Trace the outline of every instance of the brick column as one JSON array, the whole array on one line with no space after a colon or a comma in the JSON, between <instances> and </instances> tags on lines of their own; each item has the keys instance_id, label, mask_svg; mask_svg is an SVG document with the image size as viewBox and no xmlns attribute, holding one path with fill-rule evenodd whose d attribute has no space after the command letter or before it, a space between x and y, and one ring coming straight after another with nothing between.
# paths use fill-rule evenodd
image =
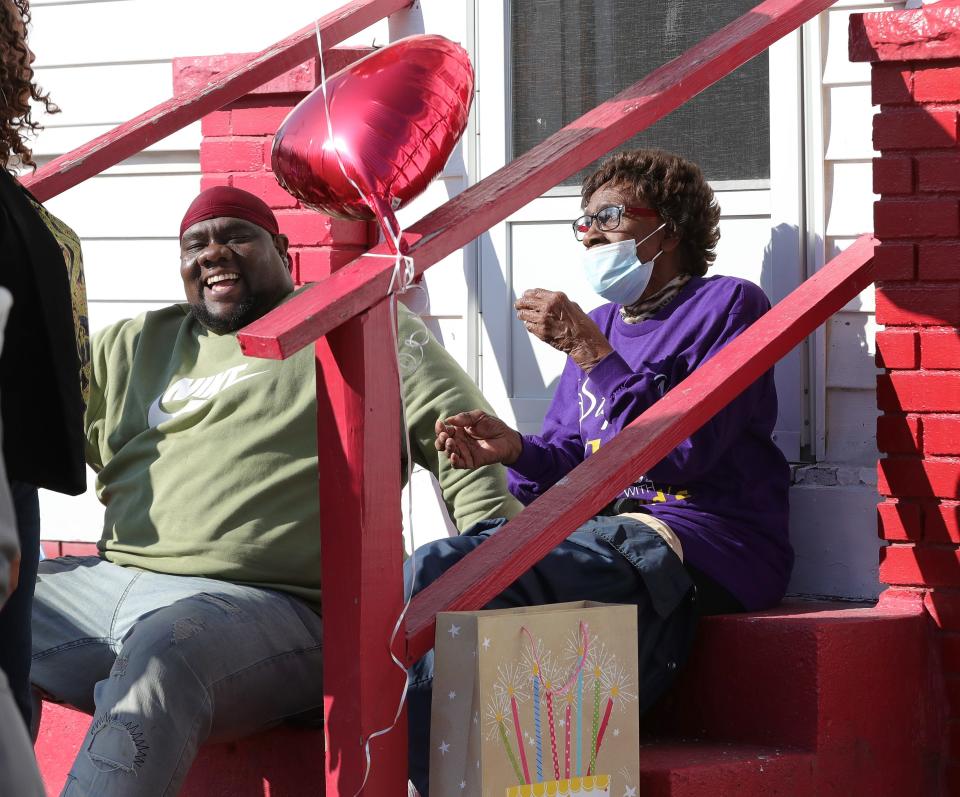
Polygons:
<instances>
[{"instance_id":1,"label":"brick column","mask_svg":"<svg viewBox=\"0 0 960 797\"><path fill-rule=\"evenodd\" d=\"M881 242L876 254L876 317L884 327L877 335L877 364L885 370L878 378L878 446L883 456L879 463L879 534L891 544L881 551L880 576L890 599L902 591L920 592L937 626L949 714L948 793L960 794L960 487L960 230L960 147L958 143L958 112L960 108L960 2L945 2L916 10L852 15L850 33L850 60L871 62L873 102L881 107L873 126L874 146L882 155L874 160L873 186L881 198L875 205L875 234Z\"/></svg>"},{"instance_id":2,"label":"brick column","mask_svg":"<svg viewBox=\"0 0 960 797\"><path fill-rule=\"evenodd\" d=\"M203 137L200 149L201 188L224 183L249 191L263 199L276 213L281 231L289 237L292 273L297 284L319 279L358 256L377 241L376 224L335 219L305 208L279 186L270 168L273 135L292 108L319 84L319 63L314 59L293 69L242 98L203 118L201 128ZM249 57L245 54L176 58L173 65L174 93L203 84ZM371 51L366 49L337 48L326 54L325 66L328 76Z\"/></svg>"}]
</instances>

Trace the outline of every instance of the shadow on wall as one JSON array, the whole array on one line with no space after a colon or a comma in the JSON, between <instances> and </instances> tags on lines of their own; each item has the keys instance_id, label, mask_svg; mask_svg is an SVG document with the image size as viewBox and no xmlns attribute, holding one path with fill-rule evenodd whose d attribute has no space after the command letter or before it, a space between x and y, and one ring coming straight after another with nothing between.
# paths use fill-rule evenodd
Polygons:
<instances>
[{"instance_id":1,"label":"shadow on wall","mask_svg":"<svg viewBox=\"0 0 960 797\"><path fill-rule=\"evenodd\" d=\"M782 424L806 429L803 461L792 467L791 512L791 540L797 557L788 590L793 595L837 597L851 599L875 599L881 590L878 573L878 550L881 545L876 533L876 482L875 389L876 369L873 354L871 305L866 297L852 300L777 365ZM804 249L797 226L777 225L765 250L761 283L773 302L782 298L803 279L803 257L793 258L793 253ZM817 251L824 243L816 237L804 245ZM797 264L797 272L783 274L783 260L788 267ZM795 386L795 395L784 395L784 386ZM793 379L783 370L795 368ZM792 418L783 419L784 411L794 413ZM822 433L825 439L818 445L816 436ZM840 252L827 252L827 261Z\"/></svg>"}]
</instances>

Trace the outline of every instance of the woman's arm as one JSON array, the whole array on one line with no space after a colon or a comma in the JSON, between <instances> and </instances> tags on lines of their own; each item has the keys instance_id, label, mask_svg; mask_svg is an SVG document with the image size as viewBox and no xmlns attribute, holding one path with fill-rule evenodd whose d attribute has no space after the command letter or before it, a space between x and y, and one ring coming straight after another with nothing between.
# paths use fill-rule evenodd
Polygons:
<instances>
[{"instance_id":1,"label":"woman's arm","mask_svg":"<svg viewBox=\"0 0 960 797\"><path fill-rule=\"evenodd\" d=\"M580 405L578 393L579 369L572 361L568 360L545 417L540 435L527 435L522 438L523 445L519 457L511 464L508 474L508 484L511 492L526 506L562 478L584 459L584 446L580 433Z\"/></svg>"},{"instance_id":2,"label":"woman's arm","mask_svg":"<svg viewBox=\"0 0 960 797\"><path fill-rule=\"evenodd\" d=\"M735 439L746 432L755 418L761 402L773 400L774 404L768 411L776 413L775 396L768 382L772 377L772 371L761 377L697 431L679 445L647 474L654 481L680 484L695 481L715 466ZM613 353L602 360L590 373L591 383L606 397L607 419L614 431L619 432L661 397L654 373L643 370L634 372L618 353ZM707 361L769 309L769 303L758 288L747 295L743 290L729 311L719 312L710 319L705 319L696 343L689 351L688 373Z\"/></svg>"}]
</instances>

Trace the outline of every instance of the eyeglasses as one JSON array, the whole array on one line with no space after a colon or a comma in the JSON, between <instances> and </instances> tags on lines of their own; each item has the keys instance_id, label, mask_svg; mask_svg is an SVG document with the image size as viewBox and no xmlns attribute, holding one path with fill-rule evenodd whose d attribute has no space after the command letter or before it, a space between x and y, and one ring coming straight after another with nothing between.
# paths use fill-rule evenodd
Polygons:
<instances>
[{"instance_id":1,"label":"eyeglasses","mask_svg":"<svg viewBox=\"0 0 960 797\"><path fill-rule=\"evenodd\" d=\"M624 214L630 216L659 218L659 212L653 209L635 206L612 205L599 209L596 214L584 214L572 223L575 236L578 241L582 241L595 221L598 229L602 231L609 231L617 229L620 224Z\"/></svg>"}]
</instances>

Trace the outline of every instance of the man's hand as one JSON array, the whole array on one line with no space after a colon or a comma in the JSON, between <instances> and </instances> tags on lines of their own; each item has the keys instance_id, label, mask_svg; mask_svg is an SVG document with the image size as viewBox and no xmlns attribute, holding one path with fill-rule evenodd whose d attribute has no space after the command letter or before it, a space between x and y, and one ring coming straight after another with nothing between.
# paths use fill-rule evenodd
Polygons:
<instances>
[{"instance_id":1,"label":"man's hand","mask_svg":"<svg viewBox=\"0 0 960 797\"><path fill-rule=\"evenodd\" d=\"M569 355L586 374L607 355L614 351L608 341L594 321L574 302L563 293L537 288L525 291L522 297L515 302L517 317L532 334L553 347Z\"/></svg>"},{"instance_id":2,"label":"man's hand","mask_svg":"<svg viewBox=\"0 0 960 797\"><path fill-rule=\"evenodd\" d=\"M499 419L481 410L474 410L436 421L435 427L436 436L435 449L446 453L453 467L460 469L470 469L494 463L512 464L520 455L522 448L522 439L519 433L512 429Z\"/></svg>"}]
</instances>

